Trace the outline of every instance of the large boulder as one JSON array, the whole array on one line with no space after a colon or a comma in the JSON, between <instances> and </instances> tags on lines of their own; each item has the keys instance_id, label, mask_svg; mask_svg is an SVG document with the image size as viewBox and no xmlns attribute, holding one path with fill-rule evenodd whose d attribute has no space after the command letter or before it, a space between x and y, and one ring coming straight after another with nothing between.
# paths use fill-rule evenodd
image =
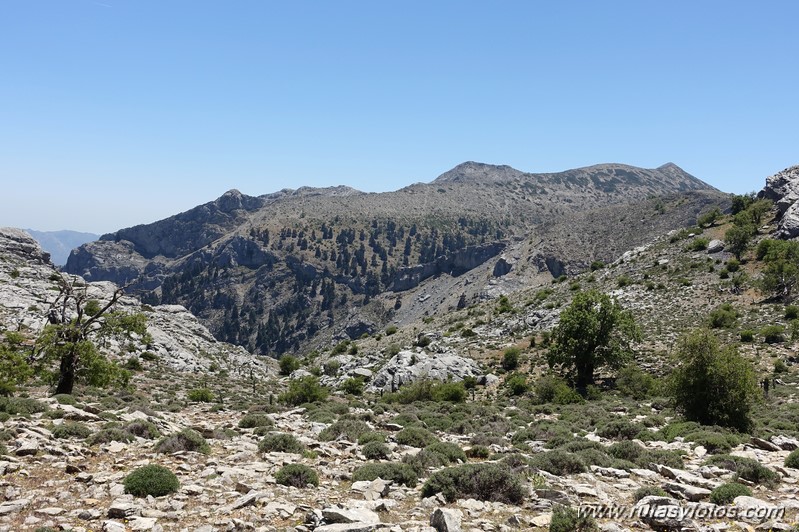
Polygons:
<instances>
[{"instance_id":1,"label":"large boulder","mask_svg":"<svg viewBox=\"0 0 799 532\"><path fill-rule=\"evenodd\" d=\"M475 361L452 353L428 353L421 351L403 350L389 360L385 366L375 375L370 388L375 391L393 392L397 390L403 385L424 379L431 379L443 381L451 380L460 381L468 376L476 377L482 374L480 367Z\"/></svg>"},{"instance_id":2,"label":"large boulder","mask_svg":"<svg viewBox=\"0 0 799 532\"><path fill-rule=\"evenodd\" d=\"M787 239L799 237L799 164L767 177L765 187L757 196L774 201L779 211L778 231L776 236Z\"/></svg>"}]
</instances>

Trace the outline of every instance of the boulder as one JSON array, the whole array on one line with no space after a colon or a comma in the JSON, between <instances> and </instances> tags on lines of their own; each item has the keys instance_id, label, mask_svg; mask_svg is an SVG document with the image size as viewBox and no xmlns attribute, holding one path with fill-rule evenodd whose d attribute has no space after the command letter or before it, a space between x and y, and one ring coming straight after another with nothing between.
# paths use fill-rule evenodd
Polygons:
<instances>
[{"instance_id":1,"label":"boulder","mask_svg":"<svg viewBox=\"0 0 799 532\"><path fill-rule=\"evenodd\" d=\"M430 518L430 524L438 532L461 532L461 524L462 514L459 510L438 508L433 513Z\"/></svg>"},{"instance_id":2,"label":"boulder","mask_svg":"<svg viewBox=\"0 0 799 532\"><path fill-rule=\"evenodd\" d=\"M402 386L423 379L433 379L443 381L451 380L460 381L466 376L477 377L483 374L478 364L473 360L459 356L453 353L428 353L403 350L389 360L381 370L375 374L370 387L371 391L381 391L390 392L398 390Z\"/></svg>"},{"instance_id":3,"label":"boulder","mask_svg":"<svg viewBox=\"0 0 799 532\"><path fill-rule=\"evenodd\" d=\"M791 239L799 236L799 194L799 164L784 170L767 178L765 187L757 196L774 201L778 209L778 227L777 234L779 238Z\"/></svg>"},{"instance_id":4,"label":"boulder","mask_svg":"<svg viewBox=\"0 0 799 532\"><path fill-rule=\"evenodd\" d=\"M708 243L707 252L709 254L717 253L723 251L725 246L724 242L715 238Z\"/></svg>"}]
</instances>

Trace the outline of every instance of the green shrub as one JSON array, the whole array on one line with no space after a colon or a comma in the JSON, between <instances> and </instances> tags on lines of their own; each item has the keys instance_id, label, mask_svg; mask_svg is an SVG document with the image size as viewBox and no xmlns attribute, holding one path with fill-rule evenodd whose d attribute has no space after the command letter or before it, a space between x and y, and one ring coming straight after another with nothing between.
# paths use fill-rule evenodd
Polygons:
<instances>
[{"instance_id":1,"label":"green shrub","mask_svg":"<svg viewBox=\"0 0 799 532\"><path fill-rule=\"evenodd\" d=\"M535 385L536 400L540 403L572 404L583 402L583 398L564 381L564 380L554 376L544 376L537 381Z\"/></svg>"},{"instance_id":2,"label":"green shrub","mask_svg":"<svg viewBox=\"0 0 799 532\"><path fill-rule=\"evenodd\" d=\"M324 400L328 395L328 390L320 384L318 378L313 375L290 381L288 391L280 395L279 400L284 403L296 406L306 403L311 403Z\"/></svg>"},{"instance_id":3,"label":"green shrub","mask_svg":"<svg viewBox=\"0 0 799 532\"><path fill-rule=\"evenodd\" d=\"M4 412L12 416L17 415L27 417L33 414L46 412L48 408L46 404L40 401L31 398L13 397L0 397L0 412Z\"/></svg>"},{"instance_id":4,"label":"green shrub","mask_svg":"<svg viewBox=\"0 0 799 532\"><path fill-rule=\"evenodd\" d=\"M590 268L591 271L596 271L604 268L605 266L604 262L603 262L599 260L596 260L591 263Z\"/></svg>"},{"instance_id":5,"label":"green shrub","mask_svg":"<svg viewBox=\"0 0 799 532\"><path fill-rule=\"evenodd\" d=\"M616 381L616 386L619 391L623 395L639 400L650 397L656 391L656 381L654 377L632 364L621 369L618 374Z\"/></svg>"},{"instance_id":6,"label":"green shrub","mask_svg":"<svg viewBox=\"0 0 799 532\"><path fill-rule=\"evenodd\" d=\"M432 392L433 399L438 402L447 402L460 403L465 401L467 397L467 393L463 382L445 382L434 386L433 385Z\"/></svg>"},{"instance_id":7,"label":"green shrub","mask_svg":"<svg viewBox=\"0 0 799 532\"><path fill-rule=\"evenodd\" d=\"M391 454L390 448L384 443L377 441L371 441L362 446L361 450L365 458L369 460L380 460L387 459Z\"/></svg>"},{"instance_id":8,"label":"green shrub","mask_svg":"<svg viewBox=\"0 0 799 532\"><path fill-rule=\"evenodd\" d=\"M784 361L781 359L777 359L774 363L774 368L773 370L775 374L779 374L788 372L788 368Z\"/></svg>"},{"instance_id":9,"label":"green shrub","mask_svg":"<svg viewBox=\"0 0 799 532\"><path fill-rule=\"evenodd\" d=\"M455 463L459 461L465 462L467 461L467 457L464 451L457 444L445 442L436 442L424 448L425 451L438 454L444 457L448 463Z\"/></svg>"},{"instance_id":10,"label":"green shrub","mask_svg":"<svg viewBox=\"0 0 799 532\"><path fill-rule=\"evenodd\" d=\"M188 392L187 397L188 401L197 402L208 403L213 402L215 398L213 393L210 389L206 388L196 388L198 389L193 389Z\"/></svg>"},{"instance_id":11,"label":"green shrub","mask_svg":"<svg viewBox=\"0 0 799 532\"><path fill-rule=\"evenodd\" d=\"M67 405L76 406L78 403L74 396L70 394L57 394L52 397L60 404L63 405Z\"/></svg>"},{"instance_id":12,"label":"green shrub","mask_svg":"<svg viewBox=\"0 0 799 532\"><path fill-rule=\"evenodd\" d=\"M735 482L731 482L720 485L711 491L710 498L710 502L717 505L727 505L733 502L734 499L739 496L752 496L752 491L745 485Z\"/></svg>"},{"instance_id":13,"label":"green shrub","mask_svg":"<svg viewBox=\"0 0 799 532\"><path fill-rule=\"evenodd\" d=\"M86 441L89 446L100 444L109 443L113 441L128 443L132 442L135 439L134 435L127 431L116 427L107 427L90 436Z\"/></svg>"},{"instance_id":14,"label":"green shrub","mask_svg":"<svg viewBox=\"0 0 799 532\"><path fill-rule=\"evenodd\" d=\"M631 462L636 463L646 454L647 450L640 445L630 440L626 440L612 444L612 445L607 448L607 453L617 459L624 460Z\"/></svg>"},{"instance_id":15,"label":"green shrub","mask_svg":"<svg viewBox=\"0 0 799 532\"><path fill-rule=\"evenodd\" d=\"M413 447L422 448L435 443L438 442L437 437L432 433L424 428L411 426L403 429L396 434L395 439L397 443Z\"/></svg>"},{"instance_id":16,"label":"green shrub","mask_svg":"<svg viewBox=\"0 0 799 532\"><path fill-rule=\"evenodd\" d=\"M385 434L375 431L369 431L363 433L359 436L357 440L358 444L363 445L370 442L376 442L385 443Z\"/></svg>"},{"instance_id":17,"label":"green shrub","mask_svg":"<svg viewBox=\"0 0 799 532\"><path fill-rule=\"evenodd\" d=\"M317 473L311 468L302 464L287 464L280 468L275 474L275 479L278 484L300 488L304 488L310 485L318 487L319 483L319 479Z\"/></svg>"},{"instance_id":18,"label":"green shrub","mask_svg":"<svg viewBox=\"0 0 799 532\"><path fill-rule=\"evenodd\" d=\"M633 280L627 275L625 274L621 274L617 279L617 287L619 288L623 288L632 284L633 284Z\"/></svg>"},{"instance_id":19,"label":"green shrub","mask_svg":"<svg viewBox=\"0 0 799 532\"><path fill-rule=\"evenodd\" d=\"M362 395L364 390L364 379L361 377L352 377L354 378L349 378L343 382L341 386L341 390L348 394L358 396Z\"/></svg>"},{"instance_id":20,"label":"green shrub","mask_svg":"<svg viewBox=\"0 0 799 532\"><path fill-rule=\"evenodd\" d=\"M389 480L397 484L401 484L410 487L414 487L418 482L418 477L413 468L406 464L400 463L374 463L360 466L353 472L352 481L372 481L378 478L385 480Z\"/></svg>"},{"instance_id":21,"label":"green shrub","mask_svg":"<svg viewBox=\"0 0 799 532\"><path fill-rule=\"evenodd\" d=\"M733 446L739 444L738 440L735 436L722 434L717 432L705 431L700 431L686 435L685 439L705 447L708 452L712 454L720 454L727 453L731 450Z\"/></svg>"},{"instance_id":22,"label":"green shrub","mask_svg":"<svg viewBox=\"0 0 799 532\"><path fill-rule=\"evenodd\" d=\"M197 432L191 429L183 429L178 433L160 440L156 445L156 451L160 453L164 453L168 454L180 451L188 451L199 452L205 454L209 454L211 449L203 436Z\"/></svg>"},{"instance_id":23,"label":"green shrub","mask_svg":"<svg viewBox=\"0 0 799 532\"><path fill-rule=\"evenodd\" d=\"M597 430L598 435L604 438L615 440L629 440L634 438L643 428L640 424L634 423L625 418L616 418L609 421Z\"/></svg>"},{"instance_id":24,"label":"green shrub","mask_svg":"<svg viewBox=\"0 0 799 532\"><path fill-rule=\"evenodd\" d=\"M754 341L754 331L750 330L742 330L740 333L740 341L742 342L749 343Z\"/></svg>"},{"instance_id":25,"label":"green shrub","mask_svg":"<svg viewBox=\"0 0 799 532\"><path fill-rule=\"evenodd\" d=\"M742 478L756 484L760 484L769 487L775 487L779 480L779 476L775 472L752 459L730 455L713 455L706 463L710 465L715 465L727 469L736 473L738 478Z\"/></svg>"},{"instance_id":26,"label":"green shrub","mask_svg":"<svg viewBox=\"0 0 799 532\"><path fill-rule=\"evenodd\" d=\"M440 493L450 502L460 499L472 498L485 501L495 501L516 504L521 503L527 493L519 476L511 472L508 468L491 463L469 464L444 469L433 474L423 486L421 491L424 498Z\"/></svg>"},{"instance_id":27,"label":"green shrub","mask_svg":"<svg viewBox=\"0 0 799 532\"><path fill-rule=\"evenodd\" d=\"M552 474L561 476L573 474L582 473L586 471L586 466L578 456L572 453L559 450L553 450L553 451L538 453L531 458L531 465L536 468L548 472Z\"/></svg>"},{"instance_id":28,"label":"green shrub","mask_svg":"<svg viewBox=\"0 0 799 532\"><path fill-rule=\"evenodd\" d=\"M92 431L89 427L84 424L76 422L68 422L55 426L52 431L53 436L58 439L70 439L74 438L79 439L85 439L91 435Z\"/></svg>"},{"instance_id":29,"label":"green shrub","mask_svg":"<svg viewBox=\"0 0 799 532\"><path fill-rule=\"evenodd\" d=\"M799 469L799 449L791 452L786 458L784 462L784 466L796 469Z\"/></svg>"},{"instance_id":30,"label":"green shrub","mask_svg":"<svg viewBox=\"0 0 799 532\"><path fill-rule=\"evenodd\" d=\"M288 376L295 371L300 368L300 361L295 357L291 355L283 355L279 361L279 371L280 375Z\"/></svg>"},{"instance_id":31,"label":"green shrub","mask_svg":"<svg viewBox=\"0 0 799 532\"><path fill-rule=\"evenodd\" d=\"M793 305L789 305L785 307L784 318L789 321L799 318L799 306Z\"/></svg>"},{"instance_id":32,"label":"green shrub","mask_svg":"<svg viewBox=\"0 0 799 532\"><path fill-rule=\"evenodd\" d=\"M785 341L785 331L783 327L778 325L765 326L761 331L762 336L763 335L765 343L770 344L781 343Z\"/></svg>"},{"instance_id":33,"label":"green shrub","mask_svg":"<svg viewBox=\"0 0 799 532\"><path fill-rule=\"evenodd\" d=\"M510 347L504 351L501 365L506 371L510 371L514 370L518 367L519 363L520 349L517 347Z\"/></svg>"},{"instance_id":34,"label":"green shrub","mask_svg":"<svg viewBox=\"0 0 799 532\"><path fill-rule=\"evenodd\" d=\"M258 450L263 453L275 452L279 452L297 454L302 454L305 450L305 446L296 439L293 435L285 433L270 433L265 435L258 445Z\"/></svg>"},{"instance_id":35,"label":"green shrub","mask_svg":"<svg viewBox=\"0 0 799 532\"><path fill-rule=\"evenodd\" d=\"M155 424L149 421L143 420L135 420L130 422L123 427L123 430L135 436L147 439L154 439L160 436L160 432Z\"/></svg>"},{"instance_id":36,"label":"green shrub","mask_svg":"<svg viewBox=\"0 0 799 532\"><path fill-rule=\"evenodd\" d=\"M636 490L633 497L635 503L648 496L669 497L669 496L662 488L654 486L645 486L647 487L642 487Z\"/></svg>"},{"instance_id":37,"label":"green shrub","mask_svg":"<svg viewBox=\"0 0 799 532\"><path fill-rule=\"evenodd\" d=\"M151 464L139 468L127 475L123 481L125 492L138 497L143 497L150 496L157 497L176 492L179 488L179 483L177 477L168 469L159 465Z\"/></svg>"},{"instance_id":38,"label":"green shrub","mask_svg":"<svg viewBox=\"0 0 799 532\"><path fill-rule=\"evenodd\" d=\"M599 529L593 517L585 514L581 514L573 508L560 505L556 505L553 509L551 520L549 528L549 532L597 532Z\"/></svg>"},{"instance_id":39,"label":"green shrub","mask_svg":"<svg viewBox=\"0 0 799 532\"><path fill-rule=\"evenodd\" d=\"M361 435L372 431L368 424L361 420L345 419L341 419L324 429L319 435L319 439L323 441L331 441L343 436L350 442L356 442Z\"/></svg>"},{"instance_id":40,"label":"green shrub","mask_svg":"<svg viewBox=\"0 0 799 532\"><path fill-rule=\"evenodd\" d=\"M710 328L730 328L734 325L738 318L738 313L730 303L724 303L715 309L709 314L708 321Z\"/></svg>"},{"instance_id":41,"label":"green shrub","mask_svg":"<svg viewBox=\"0 0 799 532\"><path fill-rule=\"evenodd\" d=\"M490 455L490 448L480 445L475 445L465 451L466 455L470 458L481 459L487 459Z\"/></svg>"},{"instance_id":42,"label":"green shrub","mask_svg":"<svg viewBox=\"0 0 799 532\"><path fill-rule=\"evenodd\" d=\"M251 412L244 415L239 421L238 426L245 429L263 427L274 427L274 421L265 414L260 412Z\"/></svg>"},{"instance_id":43,"label":"green shrub","mask_svg":"<svg viewBox=\"0 0 799 532\"><path fill-rule=\"evenodd\" d=\"M745 431L751 426L750 412L754 404L760 397L760 393L752 364L738 353L737 348L733 345L721 347L717 338L708 331L696 331L680 339L676 348L677 366L671 375L670 392L677 408L687 419L707 425L719 425Z\"/></svg>"},{"instance_id":44,"label":"green shrub","mask_svg":"<svg viewBox=\"0 0 799 532\"><path fill-rule=\"evenodd\" d=\"M695 237L689 245L688 249L692 251L702 251L707 249L709 243L709 239L704 237Z\"/></svg>"},{"instance_id":45,"label":"green shrub","mask_svg":"<svg viewBox=\"0 0 799 532\"><path fill-rule=\"evenodd\" d=\"M398 329L397 328L397 327L393 325L388 325L390 326L386 327L385 332L386 336L390 336L396 333Z\"/></svg>"},{"instance_id":46,"label":"green shrub","mask_svg":"<svg viewBox=\"0 0 799 532\"><path fill-rule=\"evenodd\" d=\"M505 382L505 386L507 387L510 394L515 396L522 395L528 391L529 387L527 383L527 379L525 375L520 373L515 373L507 377Z\"/></svg>"}]
</instances>

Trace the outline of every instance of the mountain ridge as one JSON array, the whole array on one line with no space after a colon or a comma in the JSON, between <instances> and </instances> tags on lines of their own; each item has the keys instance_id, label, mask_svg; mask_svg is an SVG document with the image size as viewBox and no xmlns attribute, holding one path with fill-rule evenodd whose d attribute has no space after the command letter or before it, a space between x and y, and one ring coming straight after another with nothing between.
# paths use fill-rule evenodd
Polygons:
<instances>
[{"instance_id":1,"label":"mountain ridge","mask_svg":"<svg viewBox=\"0 0 799 532\"><path fill-rule=\"evenodd\" d=\"M331 339L375 330L393 319L401 323L419 317L419 312L438 312L420 290L457 290L467 301L496 296L501 283L541 281L586 267L594 260L607 261L667 230L685 225L705 209L726 204L729 197L673 165L657 170L610 163L550 174L529 174L507 167L466 161L428 183L418 183L387 193L365 193L343 186L320 189L306 187L250 197L234 189L212 201L151 224L122 229L74 251L64 269L92 280L110 280L139 292L147 303L180 303L193 310L218 337L260 353L277 355ZM510 254L516 266L496 265L503 254ZM621 230L610 224L610 219L629 219ZM437 304L452 306L445 296Z\"/></svg>"}]
</instances>

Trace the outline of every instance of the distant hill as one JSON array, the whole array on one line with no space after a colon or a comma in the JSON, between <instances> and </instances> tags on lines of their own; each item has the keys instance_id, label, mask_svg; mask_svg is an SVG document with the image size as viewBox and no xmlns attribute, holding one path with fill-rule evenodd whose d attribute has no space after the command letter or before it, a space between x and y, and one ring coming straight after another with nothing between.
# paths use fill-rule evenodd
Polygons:
<instances>
[{"instance_id":1,"label":"distant hill","mask_svg":"<svg viewBox=\"0 0 799 532\"><path fill-rule=\"evenodd\" d=\"M179 303L193 311L218 338L272 356L319 347L341 338L357 338L392 323L400 326L510 292L528 284L586 270L594 260L608 262L672 229L684 227L713 207L728 208L729 197L670 163L651 170L619 164L604 164L557 173L533 174L506 167L466 161L429 183L418 183L390 193L365 193L346 187L288 190L251 198L233 189L218 199L157 222L119 230L73 251L64 269L90 280L108 280L127 286L148 304Z\"/></svg>"},{"instance_id":2,"label":"distant hill","mask_svg":"<svg viewBox=\"0 0 799 532\"><path fill-rule=\"evenodd\" d=\"M65 265L71 250L85 244L99 239L100 235L69 230L49 231L39 231L31 229L25 229L40 245L43 249L51 255L51 260L55 265L60 266Z\"/></svg>"}]
</instances>

